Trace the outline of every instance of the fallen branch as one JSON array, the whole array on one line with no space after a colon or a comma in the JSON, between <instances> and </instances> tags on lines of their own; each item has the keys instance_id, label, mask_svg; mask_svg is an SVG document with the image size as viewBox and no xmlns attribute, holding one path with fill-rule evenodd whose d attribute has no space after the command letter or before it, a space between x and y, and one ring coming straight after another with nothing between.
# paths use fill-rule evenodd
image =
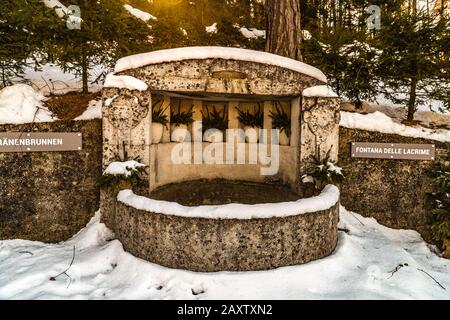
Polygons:
<instances>
[{"instance_id":1,"label":"fallen branch","mask_svg":"<svg viewBox=\"0 0 450 320\"><path fill-rule=\"evenodd\" d=\"M408 266L408 264L406 263L402 264L402 263L398 265L391 271L388 272L392 274L386 279L388 279L392 278L395 273L399 271L402 267Z\"/></svg>"},{"instance_id":2,"label":"fallen branch","mask_svg":"<svg viewBox=\"0 0 450 320\"><path fill-rule=\"evenodd\" d=\"M68 285L69 286L72 281L72 279L67 273L67 272L71 267L74 261L75 257L75 246L73 246L73 252L72 259L67 269L66 269L62 272L55 276L49 278L50 281L55 281L57 280L55 279L64 274L65 275L70 279L70 281Z\"/></svg>"},{"instance_id":3,"label":"fallen branch","mask_svg":"<svg viewBox=\"0 0 450 320\"><path fill-rule=\"evenodd\" d=\"M361 225L365 226L365 225L361 220L356 217L356 215L354 215L354 213L350 211L348 211Z\"/></svg>"},{"instance_id":4,"label":"fallen branch","mask_svg":"<svg viewBox=\"0 0 450 320\"><path fill-rule=\"evenodd\" d=\"M19 253L23 254L27 254L34 255L32 252L28 251L19 251Z\"/></svg>"},{"instance_id":5,"label":"fallen branch","mask_svg":"<svg viewBox=\"0 0 450 320\"><path fill-rule=\"evenodd\" d=\"M338 231L344 232L348 234L350 231L349 229L345 228L338 228Z\"/></svg>"},{"instance_id":6,"label":"fallen branch","mask_svg":"<svg viewBox=\"0 0 450 320\"><path fill-rule=\"evenodd\" d=\"M429 273L422 269L417 268L417 270L421 271L422 272L432 279L437 284L444 290L445 290L447 289L432 276Z\"/></svg>"}]
</instances>

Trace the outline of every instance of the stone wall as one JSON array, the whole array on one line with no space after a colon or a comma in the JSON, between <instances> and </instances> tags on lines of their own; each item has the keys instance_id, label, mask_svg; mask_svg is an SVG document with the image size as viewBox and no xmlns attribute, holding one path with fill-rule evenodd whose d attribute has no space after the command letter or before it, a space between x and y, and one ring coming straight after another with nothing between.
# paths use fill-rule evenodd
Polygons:
<instances>
[{"instance_id":1,"label":"stone wall","mask_svg":"<svg viewBox=\"0 0 450 320\"><path fill-rule=\"evenodd\" d=\"M321 81L305 74L277 66L252 62L216 58L218 59L197 59L159 63L124 71L118 74L130 75L144 81L152 91L186 92L195 92L205 94L262 95L277 96L299 96L304 89L313 86L323 84Z\"/></svg>"},{"instance_id":2,"label":"stone wall","mask_svg":"<svg viewBox=\"0 0 450 320\"><path fill-rule=\"evenodd\" d=\"M429 222L429 215L424 207L425 194L432 190L432 181L426 174L433 162L429 161L407 160L373 159L350 158L350 142L372 142L413 143L436 144L436 162L450 161L450 143L443 143L438 141L406 137L398 135L344 128L340 127L339 163L344 169L346 173L346 178L341 188L341 202L347 209L361 214L368 217L374 217L381 223L393 228L414 229L421 233L425 240L431 241Z\"/></svg>"},{"instance_id":3,"label":"stone wall","mask_svg":"<svg viewBox=\"0 0 450 320\"><path fill-rule=\"evenodd\" d=\"M235 271L262 270L303 263L324 257L332 253L336 247L338 235L339 204L335 205L328 210L285 217L258 219L226 219L192 218L141 211L117 201L115 205L115 215L103 220L114 232L123 245L125 250L138 257L167 267L205 272L210 272L224 270Z\"/></svg>"},{"instance_id":4,"label":"stone wall","mask_svg":"<svg viewBox=\"0 0 450 320\"><path fill-rule=\"evenodd\" d=\"M81 132L83 136L83 151L70 152L4 153L0 153L0 239L18 238L48 242L57 242L68 239L85 226L99 206L99 190L97 178L101 175L102 151L101 120L91 120L81 121L25 124L21 125L0 125L0 132Z\"/></svg>"},{"instance_id":5,"label":"stone wall","mask_svg":"<svg viewBox=\"0 0 450 320\"><path fill-rule=\"evenodd\" d=\"M232 164L226 164L226 156L227 148L225 144L217 144L214 146L216 155L222 153L223 163L219 164L215 163L207 163L195 164L193 160L188 164L179 163L175 164L172 161L172 151L177 143L163 143L161 144L153 144L150 149L151 157L149 165L152 169L150 173L150 182L151 190L164 185L172 183L202 179L216 179L221 178L229 180L237 180L261 182L272 179L281 179L284 183L289 185L295 190L296 155L297 151L297 147L285 146L279 146L279 172L274 176L261 175L261 168L268 168L271 164L263 164L259 161L255 164L250 164L248 159L249 155L250 144L244 143L240 144L239 149L243 150L246 161L246 164L237 164L237 151L238 147L235 144L233 149L234 155ZM203 153L206 148L211 148L211 143L202 143L202 148L198 151ZM277 168L277 162L274 160L273 166ZM267 150L271 152L270 145ZM256 148L257 144L252 146ZM191 147L193 151L195 147Z\"/></svg>"}]
</instances>

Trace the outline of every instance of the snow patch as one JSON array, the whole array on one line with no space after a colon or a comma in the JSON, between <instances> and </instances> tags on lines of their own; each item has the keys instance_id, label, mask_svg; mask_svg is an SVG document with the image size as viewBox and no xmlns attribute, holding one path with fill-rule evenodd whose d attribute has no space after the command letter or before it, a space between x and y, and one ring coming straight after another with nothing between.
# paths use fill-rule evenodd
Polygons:
<instances>
[{"instance_id":1,"label":"snow patch","mask_svg":"<svg viewBox=\"0 0 450 320\"><path fill-rule=\"evenodd\" d=\"M31 86L24 84L17 84L3 88L0 92L0 124L19 124L35 122L51 122L55 120L50 111L42 105L43 95L35 91Z\"/></svg>"},{"instance_id":2,"label":"snow patch","mask_svg":"<svg viewBox=\"0 0 450 320\"><path fill-rule=\"evenodd\" d=\"M41 0L44 4L46 6L51 9L54 9L56 14L59 18L63 18L67 16L69 22L79 24L83 21L82 20L81 18L74 15L72 11L70 10L58 0Z\"/></svg>"},{"instance_id":3,"label":"snow patch","mask_svg":"<svg viewBox=\"0 0 450 320\"><path fill-rule=\"evenodd\" d=\"M262 37L260 38L265 38L266 36L266 32L265 30L261 30L254 28L250 28L242 27L238 29L244 37L248 39L256 39Z\"/></svg>"},{"instance_id":4,"label":"snow patch","mask_svg":"<svg viewBox=\"0 0 450 320\"><path fill-rule=\"evenodd\" d=\"M145 22L147 22L150 20L157 20L157 18L149 13L138 9L131 6L127 4L125 4L124 7L130 14L139 19Z\"/></svg>"},{"instance_id":5,"label":"snow patch","mask_svg":"<svg viewBox=\"0 0 450 320\"><path fill-rule=\"evenodd\" d=\"M102 117L102 101L100 100L92 100L91 102L90 100L88 107L81 115L74 119L74 120L78 121L79 120L84 120L101 119Z\"/></svg>"},{"instance_id":6,"label":"snow patch","mask_svg":"<svg viewBox=\"0 0 450 320\"><path fill-rule=\"evenodd\" d=\"M302 31L302 36L304 40L308 40L312 39L312 35L308 30L304 29Z\"/></svg>"},{"instance_id":7,"label":"snow patch","mask_svg":"<svg viewBox=\"0 0 450 320\"><path fill-rule=\"evenodd\" d=\"M212 33L213 34L217 33L218 29L217 31L217 22L213 23L212 25L208 26L205 27L205 31L208 33Z\"/></svg>"},{"instance_id":8,"label":"snow patch","mask_svg":"<svg viewBox=\"0 0 450 320\"><path fill-rule=\"evenodd\" d=\"M132 90L146 91L148 89L148 85L146 83L139 79L135 78L131 76L123 75L117 76L111 73L107 75L104 83L104 87L121 88Z\"/></svg>"},{"instance_id":9,"label":"snow patch","mask_svg":"<svg viewBox=\"0 0 450 320\"><path fill-rule=\"evenodd\" d=\"M115 67L115 73L148 65L161 63L195 59L210 59L214 58L244 61L273 65L284 68L310 76L326 83L327 81L326 76L318 69L302 62L270 53L239 48L221 47L208 46L204 47L187 47L161 50L140 54L130 56L119 59Z\"/></svg>"},{"instance_id":10,"label":"snow patch","mask_svg":"<svg viewBox=\"0 0 450 320\"><path fill-rule=\"evenodd\" d=\"M113 162L108 165L103 174L106 175L122 175L127 177L131 175L133 172L139 170L136 168L145 167L146 165L140 163L134 160L128 160L130 161L118 162Z\"/></svg>"},{"instance_id":11,"label":"snow patch","mask_svg":"<svg viewBox=\"0 0 450 320\"><path fill-rule=\"evenodd\" d=\"M365 114L341 111L340 114L340 126L348 128L352 128L385 133L392 134L396 134L409 137L421 138L435 140L443 142L450 142L450 130L440 129L435 130L426 128L419 126L412 127L404 125L403 124L394 122L390 117L381 112L377 111L373 113Z\"/></svg>"},{"instance_id":12,"label":"snow patch","mask_svg":"<svg viewBox=\"0 0 450 320\"><path fill-rule=\"evenodd\" d=\"M119 97L119 95L113 95L115 96L105 99L105 106L109 107L115 99Z\"/></svg>"},{"instance_id":13,"label":"snow patch","mask_svg":"<svg viewBox=\"0 0 450 320\"><path fill-rule=\"evenodd\" d=\"M314 86L303 90L302 95L305 97L334 97L339 97L329 86L325 85L320 85L318 86Z\"/></svg>"},{"instance_id":14,"label":"snow patch","mask_svg":"<svg viewBox=\"0 0 450 320\"><path fill-rule=\"evenodd\" d=\"M120 191L117 197L118 201L137 209L155 213L160 213L168 215L173 215L185 217L190 217L220 219L249 219L260 218L283 217L325 210L330 208L338 202L339 198L339 189L333 185L327 185L323 190L320 195L313 197L290 202L260 204L250 205L233 203L224 205L209 205L194 207L184 206L174 202L156 200L141 196L136 195L130 190L124 190Z\"/></svg>"}]
</instances>

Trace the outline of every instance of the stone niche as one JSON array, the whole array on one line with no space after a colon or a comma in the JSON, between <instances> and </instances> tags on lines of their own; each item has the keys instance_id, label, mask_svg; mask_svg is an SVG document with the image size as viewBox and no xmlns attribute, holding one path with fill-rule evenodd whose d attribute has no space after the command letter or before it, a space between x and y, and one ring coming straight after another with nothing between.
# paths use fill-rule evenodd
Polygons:
<instances>
[{"instance_id":1,"label":"stone niche","mask_svg":"<svg viewBox=\"0 0 450 320\"><path fill-rule=\"evenodd\" d=\"M332 160L337 160L339 125L339 98L327 88L325 75L315 68L297 61L267 53L233 48L197 47L164 50L124 58L118 61L114 74L108 76L103 91L103 169L118 158L137 159L148 167L143 190L124 190L117 195L107 191L102 192L101 201L102 219L114 232L126 250L139 257L168 267L189 269L194 271L245 270L261 270L307 262L331 254L337 243L337 224L339 217L339 189L328 185L316 199L302 201L308 194L301 178L314 167L314 159L324 157L329 151ZM225 180L262 186L281 185L295 196L276 204L267 202L243 205L231 212L222 203L215 206L172 206L172 201L157 201L157 191L177 183L184 188L192 183L205 180L209 182ZM261 137L257 144L225 135L226 141L205 142L200 127L206 123L207 114L215 110L225 115L221 130L245 128L238 118L238 110L262 110L262 129L273 129L271 114L281 109L286 116L285 126L290 132L289 140L279 144L271 137ZM193 123L188 126L191 138L188 142L171 142L171 112L192 110ZM152 131L158 127L152 115L156 109L167 117L168 122L158 141L154 141ZM174 147L188 146L191 150L181 163L173 159ZM273 165L260 156L259 151L263 146L270 161L277 161L277 170L261 173ZM225 188L219 183L215 194L227 198ZM207 208L214 212L214 216L201 216ZM213 161L204 157L207 152L214 154ZM190 214L182 215L175 208L179 209ZM295 209L286 216L286 208ZM148 205L134 205L136 196L139 203ZM192 217L192 210L200 213Z\"/></svg>"},{"instance_id":2,"label":"stone niche","mask_svg":"<svg viewBox=\"0 0 450 320\"><path fill-rule=\"evenodd\" d=\"M337 160L338 149L339 105L337 95L325 95L319 90L312 90L308 96L301 95L305 89L319 87L325 84L326 79L320 71L300 62L266 53L234 48L222 48L221 54L208 54L208 47L201 47L193 55L191 48L164 50L158 57L155 52L128 57L118 61L114 77L138 79L146 84L147 90L134 90L133 86L112 85L103 89L104 106L103 137L103 167L126 153L129 158L137 157L149 167L148 186L149 191L165 184L198 179L226 179L262 182L267 181L281 181L300 194L302 190L301 178L310 168L314 157L324 156L330 149L332 159ZM171 110L193 110L193 121L201 122L206 109L226 110L229 129L244 128L239 122L237 109L253 109L257 107L262 108L264 115L264 129L272 129L271 112L280 107L290 116L291 132L289 145L279 145L279 171L271 176L259 174L262 164L247 161L243 164L229 163L205 164L194 161L190 164L172 164L171 152L177 143L171 142L170 119ZM169 120L160 143L152 143L152 109L157 101ZM203 142L200 153L211 144ZM245 143L243 147L247 150L252 145ZM223 144L224 160L226 150ZM193 124L188 129L193 132Z\"/></svg>"}]
</instances>

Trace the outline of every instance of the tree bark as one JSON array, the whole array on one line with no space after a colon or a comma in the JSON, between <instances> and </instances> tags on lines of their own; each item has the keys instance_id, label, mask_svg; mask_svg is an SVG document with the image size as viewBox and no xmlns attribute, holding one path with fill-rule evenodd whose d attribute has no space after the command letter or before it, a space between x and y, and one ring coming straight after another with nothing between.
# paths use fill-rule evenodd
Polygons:
<instances>
[{"instance_id":1,"label":"tree bark","mask_svg":"<svg viewBox=\"0 0 450 320\"><path fill-rule=\"evenodd\" d=\"M268 0L266 3L266 51L269 52L302 61L302 57L300 49L302 39L301 28L301 23L300 0Z\"/></svg>"},{"instance_id":2,"label":"tree bark","mask_svg":"<svg viewBox=\"0 0 450 320\"><path fill-rule=\"evenodd\" d=\"M3 64L0 64L0 67L2 75L2 83L3 87L6 87L7 83L6 82L5 67Z\"/></svg>"},{"instance_id":3,"label":"tree bark","mask_svg":"<svg viewBox=\"0 0 450 320\"><path fill-rule=\"evenodd\" d=\"M408 104L408 109L407 120L408 120L412 121L414 118L414 114L416 110L416 94L417 80L415 77L411 79L410 90L410 94Z\"/></svg>"},{"instance_id":4,"label":"tree bark","mask_svg":"<svg viewBox=\"0 0 450 320\"><path fill-rule=\"evenodd\" d=\"M82 93L89 93L88 86L88 63L85 49L83 44L82 51Z\"/></svg>"}]
</instances>

